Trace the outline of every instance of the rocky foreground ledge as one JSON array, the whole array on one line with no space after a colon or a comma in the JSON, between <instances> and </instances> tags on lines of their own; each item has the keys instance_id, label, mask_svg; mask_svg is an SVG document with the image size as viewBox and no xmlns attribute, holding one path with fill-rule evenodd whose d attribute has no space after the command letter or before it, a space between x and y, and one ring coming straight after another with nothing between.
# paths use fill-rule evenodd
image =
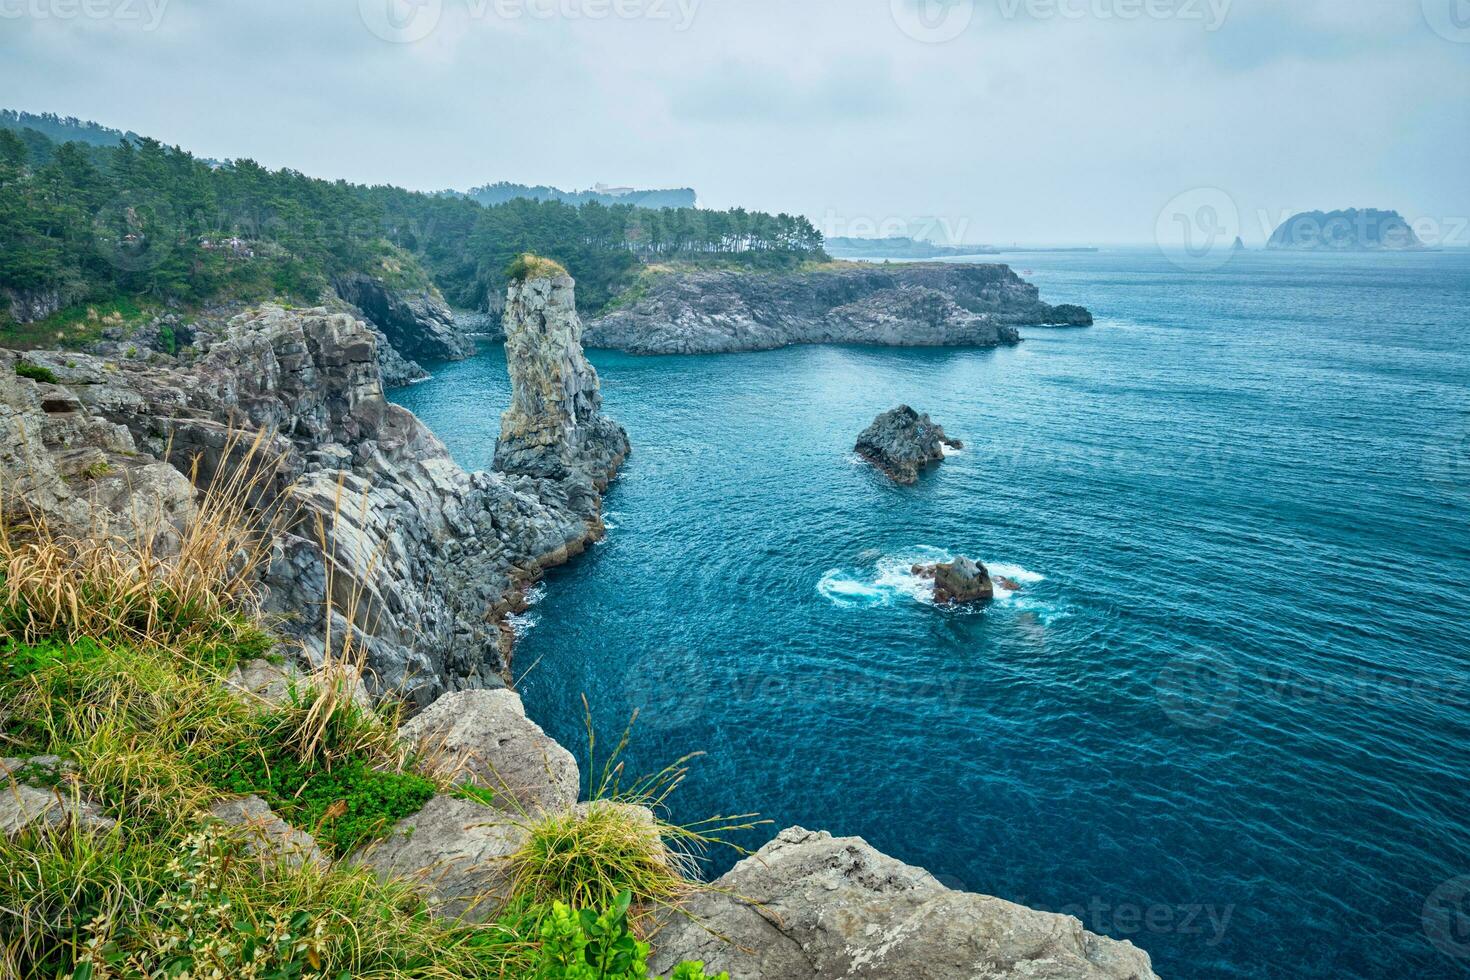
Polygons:
<instances>
[{"instance_id":1,"label":"rocky foreground ledge","mask_svg":"<svg viewBox=\"0 0 1470 980\"><path fill-rule=\"evenodd\" d=\"M720 270L650 273L628 293L623 304L590 322L583 340L588 346L614 348L642 354L754 351L808 343L842 343L893 346L995 346L1019 343L1017 327L1030 325L1083 326L1093 323L1091 314L1081 306L1044 304L1036 288L1002 264L905 263L897 264L835 263L829 267L786 273L752 273Z\"/></svg>"}]
</instances>

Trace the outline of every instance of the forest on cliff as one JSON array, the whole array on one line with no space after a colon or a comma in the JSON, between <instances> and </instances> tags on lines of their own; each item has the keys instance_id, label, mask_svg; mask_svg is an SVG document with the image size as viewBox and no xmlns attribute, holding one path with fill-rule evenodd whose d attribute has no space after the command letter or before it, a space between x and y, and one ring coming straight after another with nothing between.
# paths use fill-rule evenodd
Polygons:
<instances>
[{"instance_id":1,"label":"forest on cliff","mask_svg":"<svg viewBox=\"0 0 1470 980\"><path fill-rule=\"evenodd\" d=\"M338 275L366 271L401 289L436 286L453 306L480 308L504 287L506 266L514 256L529 250L558 260L577 278L583 306L594 311L609 302L648 263L675 260L778 269L823 255L821 234L803 217L739 210L644 207L515 198L488 207L470 198L312 178L291 169L271 170L247 158L217 163L147 138L63 120L43 132L10 117L0 120L0 285L13 302L0 305L0 326L13 319L17 295L45 295L47 307L118 301L194 305L233 299L293 298L312 302ZM55 137L74 132L77 137L61 143Z\"/></svg>"}]
</instances>

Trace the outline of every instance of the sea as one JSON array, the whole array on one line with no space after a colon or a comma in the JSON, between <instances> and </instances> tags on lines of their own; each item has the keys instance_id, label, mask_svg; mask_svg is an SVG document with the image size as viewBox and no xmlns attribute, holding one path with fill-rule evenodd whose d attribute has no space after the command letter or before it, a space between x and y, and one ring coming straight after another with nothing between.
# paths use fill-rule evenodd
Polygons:
<instances>
[{"instance_id":1,"label":"sea","mask_svg":"<svg viewBox=\"0 0 1470 980\"><path fill-rule=\"evenodd\" d=\"M1023 328L1021 345L998 349L900 349L819 345L711 356L637 356L592 350L608 412L626 426L634 450L605 500L607 539L545 579L516 626L515 677L530 716L575 753L594 782L635 711L623 772L649 774L698 752L666 807L675 823L754 812L770 822L727 836L749 851L792 824L860 838L952 886L1079 917L1086 928L1145 948L1165 980L1470 977L1470 251L1342 255L1242 251L1217 268L1146 247L989 256L1025 273L1048 302L1085 304L1097 317L1092 328ZM470 360L435 366L432 380L390 394L428 423L466 468L488 468L509 388L503 350L493 345ZM926 412L964 445L910 486L896 486L853 454L855 437L878 413L901 403ZM911 566L963 554L978 559L1009 585L985 608L936 608ZM723 873L741 853L719 845L705 855L706 874Z\"/></svg>"}]
</instances>

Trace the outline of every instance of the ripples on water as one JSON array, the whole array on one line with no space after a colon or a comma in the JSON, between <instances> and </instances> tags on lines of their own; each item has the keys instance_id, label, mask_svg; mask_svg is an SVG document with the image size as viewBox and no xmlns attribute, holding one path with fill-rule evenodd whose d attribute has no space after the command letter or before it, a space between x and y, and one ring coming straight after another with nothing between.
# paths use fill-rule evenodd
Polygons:
<instances>
[{"instance_id":1,"label":"ripples on water","mask_svg":"<svg viewBox=\"0 0 1470 980\"><path fill-rule=\"evenodd\" d=\"M777 821L857 835L957 886L1080 915L1089 928L1141 944L1166 978L1470 976L1470 961L1434 948L1423 927L1424 908L1450 910L1440 884L1470 871L1470 595L1470 339L1470 256L1455 253L1374 257L1242 255L1220 273L1188 274L1142 251L1026 257L1047 300L1085 303L1100 315L1090 331L1029 330L1016 350L924 351L815 347L743 355L641 358L595 351L608 410L628 427L635 451L608 497L610 538L549 578L544 598L518 626L527 710L566 746L585 745L580 696L585 691L605 736L642 709L630 761L648 772L696 748L707 751L674 803L677 820L756 809ZM508 388L502 353L494 350L398 393L471 468L488 466ZM853 462L852 441L875 414L904 400L930 413L967 447L908 488ZM977 557L1023 586L982 611L941 610L926 601L908 566L960 552Z\"/></svg>"}]
</instances>

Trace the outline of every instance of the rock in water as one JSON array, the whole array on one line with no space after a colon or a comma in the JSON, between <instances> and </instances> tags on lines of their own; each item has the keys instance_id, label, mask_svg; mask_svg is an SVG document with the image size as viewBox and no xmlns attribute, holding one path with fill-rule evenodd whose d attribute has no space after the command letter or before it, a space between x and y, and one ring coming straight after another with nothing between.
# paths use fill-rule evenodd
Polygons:
<instances>
[{"instance_id":1,"label":"rock in water","mask_svg":"<svg viewBox=\"0 0 1470 980\"><path fill-rule=\"evenodd\" d=\"M985 566L964 556L959 556L951 562L935 564L933 570L935 603L942 604L988 601L994 597L994 586Z\"/></svg>"},{"instance_id":2,"label":"rock in water","mask_svg":"<svg viewBox=\"0 0 1470 980\"><path fill-rule=\"evenodd\" d=\"M1075 917L1032 910L994 897L948 889L927 872L883 855L859 838L839 838L793 826L708 887L694 891L685 915L673 917L659 934L649 967L660 976L684 959L704 960L707 972L726 971L742 980L893 980L955 980L961 978L1003 980L1157 980L1148 955L1131 944L1087 932Z\"/></svg>"},{"instance_id":3,"label":"rock in water","mask_svg":"<svg viewBox=\"0 0 1470 980\"><path fill-rule=\"evenodd\" d=\"M941 427L931 421L927 414L920 414L906 404L878 415L872 424L860 434L855 447L857 452L900 484L910 484L916 481L919 469L928 463L943 460L943 447L962 448L962 442L947 437Z\"/></svg>"},{"instance_id":4,"label":"rock in water","mask_svg":"<svg viewBox=\"0 0 1470 980\"><path fill-rule=\"evenodd\" d=\"M562 481L587 482L599 490L604 488L628 452L628 439L622 427L600 414L601 400L596 371L584 356L581 342L582 326L575 307L574 280L553 263L545 263L524 278L509 285L503 318L508 367L512 383L512 403L502 416L501 434L494 454L496 471Z\"/></svg>"}]
</instances>

